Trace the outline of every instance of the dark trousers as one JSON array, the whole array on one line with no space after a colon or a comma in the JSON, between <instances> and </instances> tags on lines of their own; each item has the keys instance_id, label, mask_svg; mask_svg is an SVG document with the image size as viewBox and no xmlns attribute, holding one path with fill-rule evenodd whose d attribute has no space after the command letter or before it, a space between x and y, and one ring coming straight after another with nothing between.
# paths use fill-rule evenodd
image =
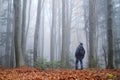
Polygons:
<instances>
[{"instance_id":1,"label":"dark trousers","mask_svg":"<svg viewBox=\"0 0 120 80\"><path fill-rule=\"evenodd\" d=\"M83 64L82 59L77 59L76 57L75 68L77 71L78 67L78 63L80 60L81 69L82 71L83 67Z\"/></svg>"}]
</instances>

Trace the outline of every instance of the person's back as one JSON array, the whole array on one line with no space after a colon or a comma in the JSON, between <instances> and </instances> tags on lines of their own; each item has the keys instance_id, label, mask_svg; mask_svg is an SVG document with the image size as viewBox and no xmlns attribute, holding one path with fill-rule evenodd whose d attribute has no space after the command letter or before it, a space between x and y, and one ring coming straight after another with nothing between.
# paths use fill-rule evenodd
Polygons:
<instances>
[{"instance_id":1,"label":"person's back","mask_svg":"<svg viewBox=\"0 0 120 80\"><path fill-rule=\"evenodd\" d=\"M79 60L81 64L81 69L83 69L83 65L82 61L84 57L85 53L85 51L83 47L83 43L79 43L81 44L77 47L75 54L76 60L75 68L78 69L78 64Z\"/></svg>"}]
</instances>

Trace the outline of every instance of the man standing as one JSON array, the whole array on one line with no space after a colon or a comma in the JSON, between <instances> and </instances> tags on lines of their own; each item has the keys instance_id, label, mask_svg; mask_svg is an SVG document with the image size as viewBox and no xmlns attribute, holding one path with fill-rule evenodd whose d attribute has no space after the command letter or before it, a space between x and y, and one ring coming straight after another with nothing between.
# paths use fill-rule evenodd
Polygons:
<instances>
[{"instance_id":1,"label":"man standing","mask_svg":"<svg viewBox=\"0 0 120 80\"><path fill-rule=\"evenodd\" d=\"M77 71L78 67L78 63L80 60L81 67L81 71L83 68L83 64L82 60L83 60L85 53L85 49L83 47L83 43L80 43L76 50L75 55L76 60L75 64L75 68Z\"/></svg>"}]
</instances>

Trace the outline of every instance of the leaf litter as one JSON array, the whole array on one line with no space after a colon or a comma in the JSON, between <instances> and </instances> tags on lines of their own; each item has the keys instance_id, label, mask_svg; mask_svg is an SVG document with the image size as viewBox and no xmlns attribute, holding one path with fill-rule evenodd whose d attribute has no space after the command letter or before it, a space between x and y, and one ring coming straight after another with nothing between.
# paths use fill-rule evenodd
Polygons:
<instances>
[{"instance_id":1,"label":"leaf litter","mask_svg":"<svg viewBox=\"0 0 120 80\"><path fill-rule=\"evenodd\" d=\"M120 69L111 69L113 70L107 69L86 69L82 70L66 69L58 69L46 70L42 70L35 68L28 67L24 66L24 67L9 69L4 68L0 68L0 80L120 80Z\"/></svg>"}]
</instances>

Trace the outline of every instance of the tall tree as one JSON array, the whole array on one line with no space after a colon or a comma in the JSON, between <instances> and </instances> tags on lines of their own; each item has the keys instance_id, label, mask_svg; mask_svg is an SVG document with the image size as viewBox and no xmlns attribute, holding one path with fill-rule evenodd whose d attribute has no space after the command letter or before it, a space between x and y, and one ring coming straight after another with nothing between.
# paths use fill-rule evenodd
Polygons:
<instances>
[{"instance_id":1,"label":"tall tree","mask_svg":"<svg viewBox=\"0 0 120 80\"><path fill-rule=\"evenodd\" d=\"M14 7L14 39L15 53L16 63L16 67L23 66L24 65L24 61L22 52L21 43L21 0L15 0L13 1Z\"/></svg>"},{"instance_id":2,"label":"tall tree","mask_svg":"<svg viewBox=\"0 0 120 80\"><path fill-rule=\"evenodd\" d=\"M25 37L26 38L25 41L27 41L27 37L29 28L30 21L30 17L31 5L31 0L29 0L29 4L28 11L28 17L27 21L28 21L26 26L26 30Z\"/></svg>"},{"instance_id":3,"label":"tall tree","mask_svg":"<svg viewBox=\"0 0 120 80\"><path fill-rule=\"evenodd\" d=\"M56 23L55 20L56 22L56 13L54 12L56 12L55 8L56 10L55 5L56 0L52 0L52 19L51 32L51 45L50 49L51 47L50 52L50 60L53 61L54 61L55 57L54 58L55 54L55 44L56 38L55 34L57 33L55 33L56 25L55 27Z\"/></svg>"},{"instance_id":4,"label":"tall tree","mask_svg":"<svg viewBox=\"0 0 120 80\"><path fill-rule=\"evenodd\" d=\"M118 0L113 0L113 4L114 2L113 6L114 10L113 8L113 27L114 25L113 30L113 35L114 41L113 39L114 44L113 42L114 46L114 55L115 67L118 68L120 67L120 45L119 47L120 43L120 35L119 37L120 33L120 27L119 29L120 23L119 24L120 20L120 12L119 14L120 10L120 6L116 6L116 5L120 5L120 1Z\"/></svg>"},{"instance_id":5,"label":"tall tree","mask_svg":"<svg viewBox=\"0 0 120 80\"><path fill-rule=\"evenodd\" d=\"M96 37L96 22L95 9L95 1L97 0L89 0L89 65L88 65L90 68L95 67L95 62L94 64L95 60L95 56L94 58L95 52L95 42L94 44Z\"/></svg>"},{"instance_id":6,"label":"tall tree","mask_svg":"<svg viewBox=\"0 0 120 80\"><path fill-rule=\"evenodd\" d=\"M70 46L70 42L71 30L71 25L72 11L72 0L68 0L66 3L67 6L66 13L67 18L66 19L67 23L66 21L66 34L65 32L66 36L66 43L65 41L66 45L66 55L67 53L66 57L66 61L67 67L71 68L70 67L70 62L69 64L70 56L70 49L69 51Z\"/></svg>"},{"instance_id":7,"label":"tall tree","mask_svg":"<svg viewBox=\"0 0 120 80\"><path fill-rule=\"evenodd\" d=\"M37 14L36 21L35 31L34 36L34 66L35 66L37 61L38 47L39 36L40 26L40 21L41 17L40 19L41 15L41 0L38 0Z\"/></svg>"},{"instance_id":8,"label":"tall tree","mask_svg":"<svg viewBox=\"0 0 120 80\"><path fill-rule=\"evenodd\" d=\"M11 1L12 0L8 0L8 11L7 18L8 16L7 23L7 27L6 32L7 32L6 36L7 34L6 39L6 44L5 53L7 54L9 59L8 59L7 63L8 65L6 66L10 67L10 51L11 43L10 45L11 39L10 41L11 31L11 4L12 6Z\"/></svg>"},{"instance_id":9,"label":"tall tree","mask_svg":"<svg viewBox=\"0 0 120 80\"><path fill-rule=\"evenodd\" d=\"M65 41L65 1L67 0L62 0L62 48L61 61L62 65L64 65L66 61L65 58L66 60L66 54L65 50L66 52Z\"/></svg>"},{"instance_id":10,"label":"tall tree","mask_svg":"<svg viewBox=\"0 0 120 80\"><path fill-rule=\"evenodd\" d=\"M72 15L71 11L72 13L71 4L71 0L70 1L68 0L62 0L62 48L61 61L63 66L65 67L69 66L69 61L68 63L69 59L69 54L70 40L70 31L71 27L70 29L71 25L71 13Z\"/></svg>"},{"instance_id":11,"label":"tall tree","mask_svg":"<svg viewBox=\"0 0 120 80\"><path fill-rule=\"evenodd\" d=\"M40 55L43 59L44 55L44 24L45 20L44 22L45 14L44 7L44 3L43 1L43 6L41 20L42 18L41 24L42 28L41 26L41 52L40 50L41 54L40 52L41 55Z\"/></svg>"},{"instance_id":12,"label":"tall tree","mask_svg":"<svg viewBox=\"0 0 120 80\"><path fill-rule=\"evenodd\" d=\"M89 7L88 9L89 0L84 0L84 19L85 25L84 29L86 36L86 53L89 53L89 30L88 32L89 22L88 24L89 20L88 15L89 15L88 11Z\"/></svg>"},{"instance_id":13,"label":"tall tree","mask_svg":"<svg viewBox=\"0 0 120 80\"><path fill-rule=\"evenodd\" d=\"M108 63L107 68L113 69L114 68L113 61L113 52L114 54L113 49L113 32L112 28L113 24L112 13L113 12L112 9L113 4L112 6L112 0L107 0L107 11L108 9L107 16L107 33L108 47Z\"/></svg>"},{"instance_id":14,"label":"tall tree","mask_svg":"<svg viewBox=\"0 0 120 80\"><path fill-rule=\"evenodd\" d=\"M57 36L58 38L56 39L56 43L57 47L56 45L57 53L57 60L60 61L61 57L61 41L62 43L61 38L61 21L62 23L61 16L61 11L62 13L61 6L61 1L63 0L58 0L57 4L59 5L57 5L58 9L57 13L58 17L57 15L58 19L57 17L58 25L57 27L56 25L57 31Z\"/></svg>"},{"instance_id":15,"label":"tall tree","mask_svg":"<svg viewBox=\"0 0 120 80\"><path fill-rule=\"evenodd\" d=\"M25 55L26 51L26 33L25 35L26 31L26 10L27 4L27 0L24 0L23 3L22 16L22 36L21 34L22 39L21 37L22 41L21 39L22 51L23 55Z\"/></svg>"}]
</instances>

